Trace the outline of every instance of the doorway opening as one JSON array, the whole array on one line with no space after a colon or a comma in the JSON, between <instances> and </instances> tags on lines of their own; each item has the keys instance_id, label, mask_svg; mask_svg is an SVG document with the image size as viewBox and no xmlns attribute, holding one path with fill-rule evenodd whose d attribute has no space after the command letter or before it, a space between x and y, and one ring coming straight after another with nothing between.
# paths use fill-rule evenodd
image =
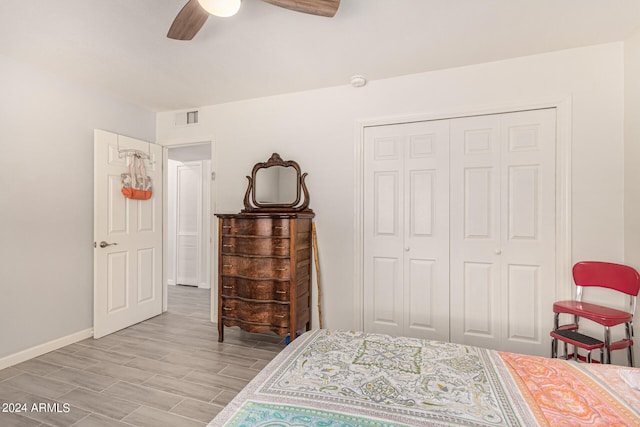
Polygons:
<instances>
[{"instance_id":1,"label":"doorway opening","mask_svg":"<svg viewBox=\"0 0 640 427\"><path fill-rule=\"evenodd\" d=\"M213 235L211 215L213 205L212 188L212 146L210 142L169 146L166 151L165 173L166 181L165 226L165 277L166 301L165 310L174 311L185 305L180 303L187 294L191 300L199 302L191 307L199 313L198 317L211 318L211 301L213 277L212 248L211 244Z\"/></svg>"}]
</instances>

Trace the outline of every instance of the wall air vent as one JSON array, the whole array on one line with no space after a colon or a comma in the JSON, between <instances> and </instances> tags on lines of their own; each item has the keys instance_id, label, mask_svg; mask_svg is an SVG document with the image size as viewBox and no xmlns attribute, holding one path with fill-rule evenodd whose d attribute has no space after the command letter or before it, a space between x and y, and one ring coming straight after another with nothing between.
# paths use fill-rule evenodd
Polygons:
<instances>
[{"instance_id":1,"label":"wall air vent","mask_svg":"<svg viewBox=\"0 0 640 427\"><path fill-rule=\"evenodd\" d=\"M174 122L176 126L182 126L193 125L198 124L199 120L199 113L196 109L195 111L191 111L176 113Z\"/></svg>"}]
</instances>

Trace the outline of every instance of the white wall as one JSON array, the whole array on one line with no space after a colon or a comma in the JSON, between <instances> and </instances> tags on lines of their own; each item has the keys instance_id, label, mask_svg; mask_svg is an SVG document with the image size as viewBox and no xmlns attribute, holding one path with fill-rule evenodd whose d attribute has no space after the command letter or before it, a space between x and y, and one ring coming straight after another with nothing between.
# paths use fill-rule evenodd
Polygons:
<instances>
[{"instance_id":1,"label":"white wall","mask_svg":"<svg viewBox=\"0 0 640 427\"><path fill-rule=\"evenodd\" d=\"M625 188L625 262L640 270L640 30L625 41Z\"/></svg>"},{"instance_id":2,"label":"white wall","mask_svg":"<svg viewBox=\"0 0 640 427\"><path fill-rule=\"evenodd\" d=\"M625 93L624 112L625 116L624 137L625 141L624 158L624 187L625 263L631 265L640 271L640 30L625 41L625 67L624 71ZM636 366L640 366L640 346L635 344L635 356ZM638 338L636 325L636 342Z\"/></svg>"},{"instance_id":3,"label":"white wall","mask_svg":"<svg viewBox=\"0 0 640 427\"><path fill-rule=\"evenodd\" d=\"M68 83L51 75L0 55L0 212L0 363L3 357L91 328L93 323L93 128L99 128L150 141L155 140L155 114Z\"/></svg>"},{"instance_id":4,"label":"white wall","mask_svg":"<svg viewBox=\"0 0 640 427\"><path fill-rule=\"evenodd\" d=\"M572 188L573 260L594 259L622 261L624 252L623 192L624 43L612 43L472 66L425 73L372 82L360 89L344 86L205 107L200 109L200 126L191 128L173 126L174 112L158 113L157 134L160 141L205 139L213 137L217 145L216 161L217 211L228 213L238 212L243 206L246 178L254 163L266 160L276 151L286 160L293 159L309 174L307 182L311 197L311 207L316 213L324 301L323 308L324 326L332 328L353 328L353 317L355 137L357 120L478 109L487 106L518 104L542 99L570 97L572 106ZM313 325L318 325L316 312Z\"/></svg>"}]
</instances>

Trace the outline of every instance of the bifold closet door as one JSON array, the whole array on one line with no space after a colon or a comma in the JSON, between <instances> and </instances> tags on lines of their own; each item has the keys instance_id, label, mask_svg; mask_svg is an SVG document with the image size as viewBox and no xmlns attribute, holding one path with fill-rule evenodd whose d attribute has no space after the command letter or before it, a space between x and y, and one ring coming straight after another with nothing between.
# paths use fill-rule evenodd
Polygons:
<instances>
[{"instance_id":1,"label":"bifold closet door","mask_svg":"<svg viewBox=\"0 0 640 427\"><path fill-rule=\"evenodd\" d=\"M441 340L449 340L449 121L443 120L365 128L364 138L364 326L367 331Z\"/></svg>"},{"instance_id":2,"label":"bifold closet door","mask_svg":"<svg viewBox=\"0 0 640 427\"><path fill-rule=\"evenodd\" d=\"M529 111L455 119L451 123L451 341L507 351L545 355L548 351L548 332L551 327L551 308L555 295L555 184L556 122L555 109Z\"/></svg>"}]
</instances>

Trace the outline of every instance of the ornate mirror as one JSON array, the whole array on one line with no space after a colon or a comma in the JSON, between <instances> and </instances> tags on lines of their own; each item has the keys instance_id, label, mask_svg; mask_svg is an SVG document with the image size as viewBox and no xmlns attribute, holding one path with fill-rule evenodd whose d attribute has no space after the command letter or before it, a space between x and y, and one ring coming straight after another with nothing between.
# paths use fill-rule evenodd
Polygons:
<instances>
[{"instance_id":1,"label":"ornate mirror","mask_svg":"<svg viewBox=\"0 0 640 427\"><path fill-rule=\"evenodd\" d=\"M299 165L294 161L284 161L276 152L265 162L257 163L253 168L251 176L246 176L249 182L244 201L245 209L241 212L310 212L309 206L309 195L304 181L307 173L302 174Z\"/></svg>"}]
</instances>

